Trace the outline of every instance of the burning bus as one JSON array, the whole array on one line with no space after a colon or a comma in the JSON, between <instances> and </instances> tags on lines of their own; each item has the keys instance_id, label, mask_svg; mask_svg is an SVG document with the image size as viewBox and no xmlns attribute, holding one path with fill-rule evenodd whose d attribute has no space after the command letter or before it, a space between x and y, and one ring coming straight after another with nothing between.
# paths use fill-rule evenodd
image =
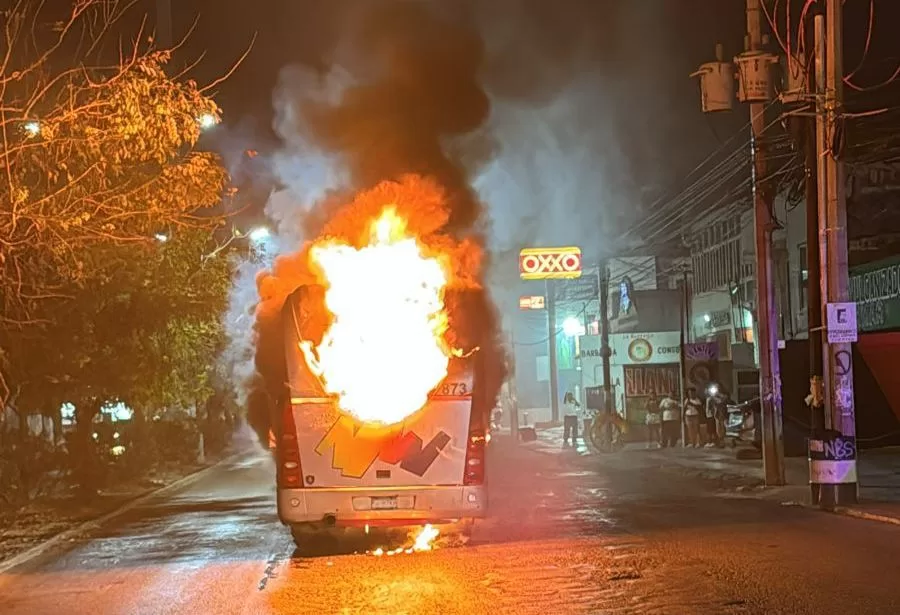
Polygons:
<instances>
[{"instance_id":1,"label":"burning bus","mask_svg":"<svg viewBox=\"0 0 900 615\"><path fill-rule=\"evenodd\" d=\"M331 526L415 525L468 522L486 515L485 454L491 412L502 377L502 353L496 345L492 311L486 295L471 275L480 271L475 244L457 242L433 230L443 228L441 216L419 217L422 208L410 207L409 184L391 183L392 199L379 190L363 194L349 207L353 214L333 222L359 228L356 233L326 231L304 250L300 260L308 274L282 300L278 321L284 361L272 427L276 442L278 515L282 523L290 527L298 545ZM429 185L412 184L418 189L414 202L430 196Z\"/></svg>"}]
</instances>

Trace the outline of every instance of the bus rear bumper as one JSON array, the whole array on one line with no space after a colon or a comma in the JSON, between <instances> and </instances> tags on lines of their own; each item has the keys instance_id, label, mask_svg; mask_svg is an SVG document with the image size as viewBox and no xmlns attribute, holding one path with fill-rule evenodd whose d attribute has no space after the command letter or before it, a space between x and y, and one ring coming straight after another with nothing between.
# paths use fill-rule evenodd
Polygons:
<instances>
[{"instance_id":1,"label":"bus rear bumper","mask_svg":"<svg viewBox=\"0 0 900 615\"><path fill-rule=\"evenodd\" d=\"M430 487L388 488L324 488L278 489L277 500L279 518L284 525L319 524L340 526L383 525L411 525L427 523L449 523L461 519L486 517L487 499L485 486L435 486Z\"/></svg>"}]
</instances>

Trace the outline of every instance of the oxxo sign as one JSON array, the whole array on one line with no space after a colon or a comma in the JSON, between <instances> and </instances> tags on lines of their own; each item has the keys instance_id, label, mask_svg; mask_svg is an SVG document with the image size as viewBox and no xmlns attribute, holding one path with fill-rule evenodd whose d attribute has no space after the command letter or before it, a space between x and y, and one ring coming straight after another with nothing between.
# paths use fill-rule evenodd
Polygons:
<instances>
[{"instance_id":1,"label":"oxxo sign","mask_svg":"<svg viewBox=\"0 0 900 615\"><path fill-rule=\"evenodd\" d=\"M520 278L524 280L559 279L572 279L581 277L582 269L582 260L580 247L561 247L559 248L528 248L520 251L519 260L519 266Z\"/></svg>"}]
</instances>

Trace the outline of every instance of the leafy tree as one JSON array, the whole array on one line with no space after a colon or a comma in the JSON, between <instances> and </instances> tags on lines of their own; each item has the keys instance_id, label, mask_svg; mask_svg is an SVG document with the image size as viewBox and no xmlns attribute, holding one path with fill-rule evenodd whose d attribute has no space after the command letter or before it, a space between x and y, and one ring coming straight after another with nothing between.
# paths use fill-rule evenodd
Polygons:
<instances>
[{"instance_id":1,"label":"leafy tree","mask_svg":"<svg viewBox=\"0 0 900 615\"><path fill-rule=\"evenodd\" d=\"M156 409L202 407L213 393L211 382L218 354L226 342L220 319L227 303L233 262L227 249L218 248L208 231L186 230L173 234L167 242L150 245L141 244L96 248L85 253L86 260L101 259L116 265L84 281L72 291L72 299L56 305L51 323L31 326L16 353L19 359L9 372L18 384L18 405L57 413L61 402L72 402L76 408L77 435L73 443L77 458L91 466L91 424L105 403L121 401L134 408L139 427Z\"/></svg>"},{"instance_id":2,"label":"leafy tree","mask_svg":"<svg viewBox=\"0 0 900 615\"><path fill-rule=\"evenodd\" d=\"M171 77L164 71L171 52L155 49L143 30L129 37L136 42L123 50L116 38L121 20L133 2L113 0L76 0L64 20L48 24L45 6L58 4L21 0L0 15L4 35L0 48L0 289L0 405L11 393L13 366L23 360L21 353L43 334L73 319L69 344L83 343L82 351L71 357L72 345L54 350L68 355L59 358L61 391L77 385L64 377L118 363L121 345L138 345L137 333L120 313L124 299L105 293L93 299L87 297L123 274L118 269L126 254L136 258L158 248L154 234L211 229L218 219L204 212L219 203L227 174L215 155L194 149L201 134L201 118L217 118L218 108L195 82ZM192 323L165 338L168 362L185 360L178 344L192 346L209 332ZM113 383L111 371L103 381L89 378L77 386L94 387L97 398L126 389L126 374L117 374ZM100 330L88 319L78 321L87 300L110 317ZM112 61L106 50L116 50Z\"/></svg>"}]
</instances>

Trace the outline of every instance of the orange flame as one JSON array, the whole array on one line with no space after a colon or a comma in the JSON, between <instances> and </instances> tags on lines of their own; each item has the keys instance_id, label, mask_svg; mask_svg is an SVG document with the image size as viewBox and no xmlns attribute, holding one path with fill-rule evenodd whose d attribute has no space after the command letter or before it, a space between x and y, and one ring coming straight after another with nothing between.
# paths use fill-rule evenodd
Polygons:
<instances>
[{"instance_id":1,"label":"orange flame","mask_svg":"<svg viewBox=\"0 0 900 615\"><path fill-rule=\"evenodd\" d=\"M434 542L440 533L438 529L430 524L426 524L418 533L415 537L411 546L400 547L390 550L386 550L380 547L370 553L377 557L386 556L391 556L401 554L410 554L418 552L425 552L434 550Z\"/></svg>"},{"instance_id":2,"label":"orange flame","mask_svg":"<svg viewBox=\"0 0 900 615\"><path fill-rule=\"evenodd\" d=\"M449 321L444 306L444 292L449 279L444 258L424 255L422 246L408 233L406 220L397 214L395 207L388 205L370 225L368 243L359 248L333 239L314 242L309 253L310 262L318 271L325 289L325 304L332 317L332 322L314 351L310 342L302 342L301 347L311 368L322 379L325 390L337 397L340 408L362 422L389 425L399 423L423 407L429 393L446 375L451 353L444 340Z\"/></svg>"},{"instance_id":3,"label":"orange flame","mask_svg":"<svg viewBox=\"0 0 900 615\"><path fill-rule=\"evenodd\" d=\"M433 547L433 542L439 534L439 530L430 524L426 524L422 529L422 530L415 539L412 549L415 551L430 551Z\"/></svg>"}]
</instances>

